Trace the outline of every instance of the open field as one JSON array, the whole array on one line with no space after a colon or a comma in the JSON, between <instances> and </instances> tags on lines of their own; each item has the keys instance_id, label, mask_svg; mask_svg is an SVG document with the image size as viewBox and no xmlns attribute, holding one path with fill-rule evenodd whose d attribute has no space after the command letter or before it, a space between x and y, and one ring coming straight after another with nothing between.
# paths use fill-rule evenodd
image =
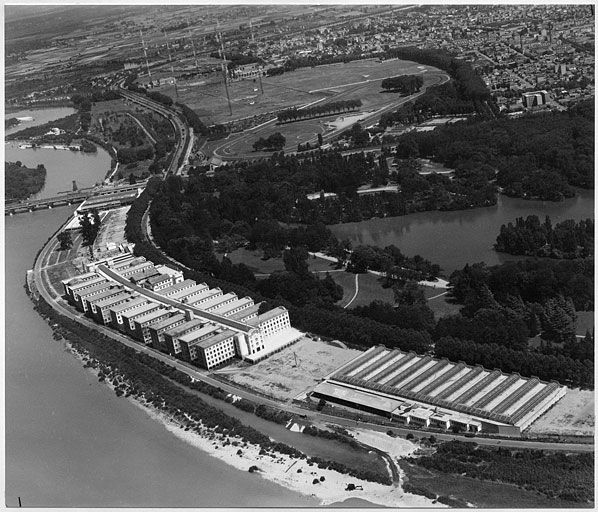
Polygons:
<instances>
[{"instance_id":1,"label":"open field","mask_svg":"<svg viewBox=\"0 0 598 512\"><path fill-rule=\"evenodd\" d=\"M374 59L307 68L303 68L276 76L262 78L263 94L258 79L243 80L231 83L229 89L233 115L229 115L225 89L219 74L215 74L205 79L194 79L187 82L179 81L179 101L194 109L204 120L205 124L220 123L294 106L304 105L324 98L335 99L340 95L350 98L360 98L364 104L364 109L377 108L397 100L398 94L381 93L380 81L385 78L402 74L421 74L428 70L436 70L408 61L388 60L381 63ZM173 94L168 85L159 90L166 94Z\"/></svg>"},{"instance_id":2,"label":"open field","mask_svg":"<svg viewBox=\"0 0 598 512\"><path fill-rule=\"evenodd\" d=\"M217 372L233 382L261 392L282 400L289 400L319 383L321 379L361 353L357 350L344 348L325 342L302 338L300 341L263 361L253 365L236 361L228 366L225 371ZM295 365L295 353L297 357L297 365Z\"/></svg>"},{"instance_id":3,"label":"open field","mask_svg":"<svg viewBox=\"0 0 598 512\"><path fill-rule=\"evenodd\" d=\"M394 304L394 295L391 288L382 288L379 276L367 273L365 274L359 274L358 281L358 285L359 289L357 297L351 303L349 307L364 306L375 300L380 300ZM346 272L340 272L331 274L336 283L342 286L344 291L343 299L337 305L344 306L349 302L355 293L355 274Z\"/></svg>"},{"instance_id":4,"label":"open field","mask_svg":"<svg viewBox=\"0 0 598 512\"><path fill-rule=\"evenodd\" d=\"M595 416L594 415L595 409L594 405L595 395L594 391L574 389L567 389L566 395L549 410L531 425L527 432L531 434L589 435L594 435Z\"/></svg>"},{"instance_id":5,"label":"open field","mask_svg":"<svg viewBox=\"0 0 598 512\"><path fill-rule=\"evenodd\" d=\"M433 312L436 319L458 313L462 306L463 305L455 304L449 302L449 294L443 289L434 288L426 286L423 286L424 294L427 300L427 304Z\"/></svg>"},{"instance_id":6,"label":"open field","mask_svg":"<svg viewBox=\"0 0 598 512\"><path fill-rule=\"evenodd\" d=\"M408 482L417 487L426 489L439 495L450 496L471 504L477 508L551 508L560 509L576 507L583 508L583 504L545 497L535 492L519 488L515 485L488 481L482 481L467 477L436 472L425 469L400 460L399 464L405 473Z\"/></svg>"}]
</instances>

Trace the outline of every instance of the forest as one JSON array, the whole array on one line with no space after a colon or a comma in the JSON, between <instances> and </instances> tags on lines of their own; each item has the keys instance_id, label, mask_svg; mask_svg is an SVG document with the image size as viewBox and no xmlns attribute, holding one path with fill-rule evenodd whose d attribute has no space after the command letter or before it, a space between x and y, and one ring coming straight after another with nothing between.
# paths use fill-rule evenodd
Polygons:
<instances>
[{"instance_id":1,"label":"forest","mask_svg":"<svg viewBox=\"0 0 598 512\"><path fill-rule=\"evenodd\" d=\"M261 137L256 141L254 142L253 147L254 151L280 151L284 146L286 142L286 138L279 132L274 132L276 133L270 135L266 138Z\"/></svg>"},{"instance_id":2,"label":"forest","mask_svg":"<svg viewBox=\"0 0 598 512\"><path fill-rule=\"evenodd\" d=\"M549 216L542 224L536 215L530 215L526 219L522 217L515 219L515 224L511 223L502 226L496 240L495 249L500 252L504 252L515 255L546 257L558 259L570 259L591 257L594 253L594 221L590 218L576 222L572 219L565 220L553 226Z\"/></svg>"},{"instance_id":3,"label":"forest","mask_svg":"<svg viewBox=\"0 0 598 512\"><path fill-rule=\"evenodd\" d=\"M501 118L489 120L472 119L440 127L431 132L408 133L400 137L398 144L399 156L424 157L429 158L459 172L467 171L473 174L488 173L489 169L495 173L496 183L508 196L557 201L575 195L571 187L594 188L594 107L592 101L584 101L562 112L529 113L514 119Z\"/></svg>"},{"instance_id":4,"label":"forest","mask_svg":"<svg viewBox=\"0 0 598 512\"><path fill-rule=\"evenodd\" d=\"M381 87L387 91L395 92L399 92L405 95L411 95L420 90L423 85L423 77L418 75L401 75L382 80Z\"/></svg>"},{"instance_id":5,"label":"forest","mask_svg":"<svg viewBox=\"0 0 598 512\"><path fill-rule=\"evenodd\" d=\"M24 200L41 191L44 186L46 177L46 170L43 164L38 165L37 168L29 168L25 166L19 161L15 162L5 162L5 202Z\"/></svg>"},{"instance_id":6,"label":"forest","mask_svg":"<svg viewBox=\"0 0 598 512\"><path fill-rule=\"evenodd\" d=\"M477 479L511 483L546 496L586 505L594 501L594 458L592 453L571 454L563 452L547 453L542 450L499 448L483 448L473 443L451 441L439 445L435 453L421 457L407 459L412 463L428 469Z\"/></svg>"},{"instance_id":7,"label":"forest","mask_svg":"<svg viewBox=\"0 0 598 512\"><path fill-rule=\"evenodd\" d=\"M342 163L338 156L326 155L327 166L320 173L293 175L284 164L289 160L276 155L270 161L223 170L212 179L196 173L185 182L175 176L159 184L151 209L152 232L159 245L168 253L198 273L188 276L199 281L212 279L216 286L233 288L236 293L267 301L269 307L281 304L288 308L293 325L300 329L365 347L379 342L392 347L425 352L436 342L436 355L442 354L456 361L478 362L501 369L586 387L593 387L593 336L589 333L585 339L575 338L576 311L593 309L593 262L589 260L537 260L506 263L495 267L478 264L468 265L451 275L452 300L462 305L461 314L435 320L413 282L437 276L441 268L419 257L405 257L398 248L353 247L346 241L338 241L318 219L303 225L295 222L304 204L323 201L298 200L290 192L292 180L321 179L333 169L331 162ZM319 279L306 268L307 250L325 252L347 262L349 271L377 270L384 275L383 284L395 288L396 308L375 304L347 311L334 305L343 295L329 275ZM261 249L266 257L282 257L286 269L259 281L244 264L234 265L225 257L218 261L215 251L226 252L245 245L250 249ZM501 355L489 360L484 351L488 347L499 347ZM366 159L357 153L347 171ZM533 349L527 340L541 336L541 345ZM297 169L311 169L311 164L292 161ZM138 244L138 251L147 251L146 245ZM280 175L285 178L280 187L276 186ZM154 255L143 254L155 261ZM344 178L345 187L351 178Z\"/></svg>"}]
</instances>

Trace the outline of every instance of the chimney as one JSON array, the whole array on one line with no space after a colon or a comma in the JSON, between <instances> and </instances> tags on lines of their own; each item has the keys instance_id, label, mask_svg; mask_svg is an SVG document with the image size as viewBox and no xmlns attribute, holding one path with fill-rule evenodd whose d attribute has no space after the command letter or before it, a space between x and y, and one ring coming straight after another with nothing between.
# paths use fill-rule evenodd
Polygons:
<instances>
[{"instance_id":1,"label":"chimney","mask_svg":"<svg viewBox=\"0 0 598 512\"><path fill-rule=\"evenodd\" d=\"M190 321L193 320L194 316L192 311L186 309L185 312L185 319L186 321Z\"/></svg>"}]
</instances>

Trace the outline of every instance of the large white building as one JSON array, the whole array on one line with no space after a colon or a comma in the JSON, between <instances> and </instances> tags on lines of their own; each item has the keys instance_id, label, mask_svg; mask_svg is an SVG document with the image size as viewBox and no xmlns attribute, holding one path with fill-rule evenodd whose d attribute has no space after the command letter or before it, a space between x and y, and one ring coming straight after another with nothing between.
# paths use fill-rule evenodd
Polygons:
<instances>
[{"instance_id":1,"label":"large white building","mask_svg":"<svg viewBox=\"0 0 598 512\"><path fill-rule=\"evenodd\" d=\"M238 297L233 293L224 294L219 288L211 289L205 284L183 279L182 273L164 265L155 266L144 258L137 258L127 255L91 263L87 274L63 281L65 293L71 303L99 322L113 327L155 348L209 369L223 364L235 357L254 363L278 351L300 339L303 334L291 326L287 309L280 307L259 314L259 308L250 297Z\"/></svg>"}]
</instances>

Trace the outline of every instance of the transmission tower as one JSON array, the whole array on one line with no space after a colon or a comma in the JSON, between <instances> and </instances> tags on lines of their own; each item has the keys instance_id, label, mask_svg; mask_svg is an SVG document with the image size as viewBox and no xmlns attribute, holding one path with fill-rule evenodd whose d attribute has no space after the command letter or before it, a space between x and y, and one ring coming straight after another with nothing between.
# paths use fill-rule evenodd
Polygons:
<instances>
[{"instance_id":1,"label":"transmission tower","mask_svg":"<svg viewBox=\"0 0 598 512\"><path fill-rule=\"evenodd\" d=\"M141 29L140 28L140 33L141 41L145 59L147 72L150 81L151 83L151 74L150 70L149 65L146 48Z\"/></svg>"},{"instance_id":2,"label":"transmission tower","mask_svg":"<svg viewBox=\"0 0 598 512\"><path fill-rule=\"evenodd\" d=\"M228 87L228 70L225 55L224 44L224 40L222 32L217 32L217 39L220 43L220 48L222 60L222 67L223 77L227 99L229 110L230 115L232 116L232 109Z\"/></svg>"}]
</instances>

